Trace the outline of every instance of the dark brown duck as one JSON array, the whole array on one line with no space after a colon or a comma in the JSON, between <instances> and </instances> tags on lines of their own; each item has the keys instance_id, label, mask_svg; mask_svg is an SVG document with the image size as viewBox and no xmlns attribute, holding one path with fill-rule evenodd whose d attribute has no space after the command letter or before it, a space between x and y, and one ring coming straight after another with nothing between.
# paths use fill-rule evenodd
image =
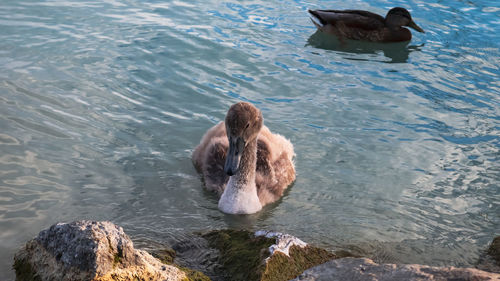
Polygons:
<instances>
[{"instance_id":1,"label":"dark brown duck","mask_svg":"<svg viewBox=\"0 0 500 281\"><path fill-rule=\"evenodd\" d=\"M417 25L412 19L410 13L405 9L400 7L396 7L389 10L385 18L377 14L371 12L360 10L308 10L312 17L312 21L320 31L330 34L336 35L340 40L347 39L377 42L398 42L411 40L412 36L411 32L403 26L411 27L417 31L424 33L424 30Z\"/></svg>"}]
</instances>

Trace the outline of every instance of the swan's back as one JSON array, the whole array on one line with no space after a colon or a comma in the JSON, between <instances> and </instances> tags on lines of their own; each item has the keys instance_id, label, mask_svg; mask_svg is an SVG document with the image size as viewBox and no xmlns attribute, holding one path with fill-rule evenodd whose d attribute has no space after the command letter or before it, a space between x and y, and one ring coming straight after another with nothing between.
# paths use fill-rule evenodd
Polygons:
<instances>
[{"instance_id":1,"label":"swan's back","mask_svg":"<svg viewBox=\"0 0 500 281\"><path fill-rule=\"evenodd\" d=\"M257 188L258 197L262 205L274 202L282 196L284 191L295 179L295 170L293 159L295 155L293 146L289 140L278 134L273 134L266 126L262 126L257 139L257 156L256 177L255 181ZM228 145L228 141L224 122L220 122L206 132L199 144L195 149L192 156L193 163L197 169L202 175L207 189L222 194L230 177L224 173L224 167Z\"/></svg>"}]
</instances>

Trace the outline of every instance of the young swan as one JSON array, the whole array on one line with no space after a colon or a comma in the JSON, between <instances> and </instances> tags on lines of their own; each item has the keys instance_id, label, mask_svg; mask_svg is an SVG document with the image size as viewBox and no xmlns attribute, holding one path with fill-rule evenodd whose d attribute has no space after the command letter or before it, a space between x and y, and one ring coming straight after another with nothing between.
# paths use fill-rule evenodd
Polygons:
<instances>
[{"instance_id":1,"label":"young swan","mask_svg":"<svg viewBox=\"0 0 500 281\"><path fill-rule=\"evenodd\" d=\"M249 103L241 102L231 106L225 118L225 122L221 122L207 131L193 153L192 157L194 165L203 176L206 188L221 194L218 206L221 211L232 214L251 214L260 211L264 205L275 201L281 197L284 191L295 179L295 170L293 160L294 155L293 145L286 139L280 135L271 133L269 129L263 125L263 118L259 109Z\"/></svg>"}]
</instances>

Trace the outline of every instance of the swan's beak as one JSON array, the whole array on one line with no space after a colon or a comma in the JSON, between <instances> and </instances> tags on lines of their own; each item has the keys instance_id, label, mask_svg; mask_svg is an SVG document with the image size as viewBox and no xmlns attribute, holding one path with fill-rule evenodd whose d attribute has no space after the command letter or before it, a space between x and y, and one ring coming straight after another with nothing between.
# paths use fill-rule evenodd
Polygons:
<instances>
[{"instance_id":1,"label":"swan's beak","mask_svg":"<svg viewBox=\"0 0 500 281\"><path fill-rule=\"evenodd\" d=\"M245 146L245 141L240 137L229 137L229 147L228 152L226 156L226 160L224 168L224 171L227 175L232 176L238 172L241 156Z\"/></svg>"},{"instance_id":2,"label":"swan's beak","mask_svg":"<svg viewBox=\"0 0 500 281\"><path fill-rule=\"evenodd\" d=\"M408 25L408 27L410 27L414 29L419 32L424 33L426 32L421 28L420 28L412 19Z\"/></svg>"}]
</instances>

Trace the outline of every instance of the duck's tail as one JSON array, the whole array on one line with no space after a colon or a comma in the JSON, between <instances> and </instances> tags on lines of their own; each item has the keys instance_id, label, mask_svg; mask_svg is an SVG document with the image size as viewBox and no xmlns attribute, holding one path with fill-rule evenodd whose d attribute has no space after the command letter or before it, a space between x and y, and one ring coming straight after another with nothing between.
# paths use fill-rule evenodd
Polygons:
<instances>
[{"instance_id":1,"label":"duck's tail","mask_svg":"<svg viewBox=\"0 0 500 281\"><path fill-rule=\"evenodd\" d=\"M323 23L323 21L320 16L317 12L317 11L312 10L308 10L311 16L311 20L316 27L321 30L324 27L325 23Z\"/></svg>"}]
</instances>

